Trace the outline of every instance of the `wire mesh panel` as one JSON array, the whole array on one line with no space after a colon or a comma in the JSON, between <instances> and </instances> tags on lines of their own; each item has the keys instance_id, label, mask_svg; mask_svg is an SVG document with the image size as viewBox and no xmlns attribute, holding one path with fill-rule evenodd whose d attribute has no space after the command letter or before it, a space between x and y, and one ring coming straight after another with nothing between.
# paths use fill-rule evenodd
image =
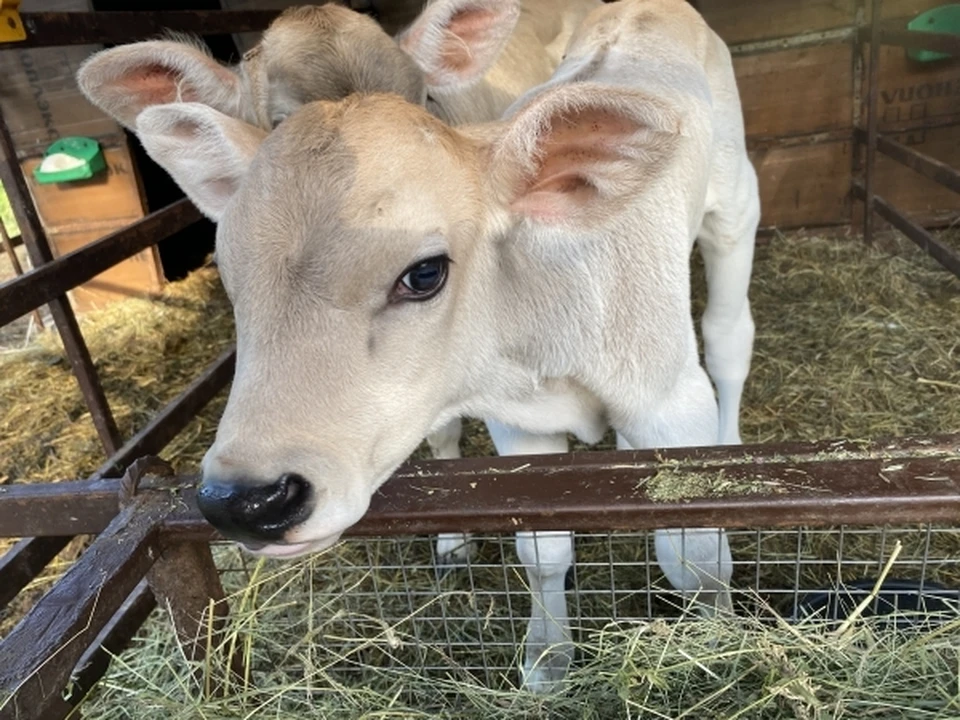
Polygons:
<instances>
[{"instance_id":1,"label":"wire mesh panel","mask_svg":"<svg viewBox=\"0 0 960 720\"><path fill-rule=\"evenodd\" d=\"M457 567L437 562L434 537L348 540L332 550L299 563L252 563L229 548L219 550L226 584L235 586L242 600L239 611L269 630L268 643L283 646L282 660L297 658L329 681L360 684L396 671L437 678L468 677L489 687L514 687L518 683L517 670L531 604L525 569L517 559L512 536L474 536L477 552ZM791 622L811 614L841 619L853 609L848 603L837 607L835 589L862 581L867 590L850 596L857 600L886 572L886 586L902 588L890 602L906 601L903 613L914 608L918 593L937 598L937 608L955 614L960 577L960 531L930 525L919 527L838 528L728 531L734 564L732 590L736 614L769 621L779 617ZM575 642L582 642L616 623L670 621L696 616L688 601L669 585L656 565L652 532L622 533L577 533L575 540L576 562L567 577L568 601ZM890 556L899 541L896 559Z\"/></svg>"}]
</instances>

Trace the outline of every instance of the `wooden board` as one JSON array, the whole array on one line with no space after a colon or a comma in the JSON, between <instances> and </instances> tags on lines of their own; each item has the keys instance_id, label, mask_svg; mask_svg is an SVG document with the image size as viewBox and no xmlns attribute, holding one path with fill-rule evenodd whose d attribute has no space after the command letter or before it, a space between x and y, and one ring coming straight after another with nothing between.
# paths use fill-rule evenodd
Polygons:
<instances>
[{"instance_id":1,"label":"wooden board","mask_svg":"<svg viewBox=\"0 0 960 720\"><path fill-rule=\"evenodd\" d=\"M818 47L734 58L734 64L748 136L773 137L817 133L852 126L852 48L845 43Z\"/></svg>"},{"instance_id":2,"label":"wooden board","mask_svg":"<svg viewBox=\"0 0 960 720\"><path fill-rule=\"evenodd\" d=\"M51 184L38 184L33 176L33 171L41 162L39 158L22 161L22 166L26 174L31 193L45 227L50 234L80 227L91 230L99 224L115 227L117 220L133 221L143 216L143 208L132 159L127 148L123 147L104 149L107 171L85 181Z\"/></svg>"},{"instance_id":3,"label":"wooden board","mask_svg":"<svg viewBox=\"0 0 960 720\"><path fill-rule=\"evenodd\" d=\"M854 0L765 0L761 3L754 0L699 0L700 12L715 31L729 44L754 40L785 37L850 25L854 22Z\"/></svg>"},{"instance_id":4,"label":"wooden board","mask_svg":"<svg viewBox=\"0 0 960 720\"><path fill-rule=\"evenodd\" d=\"M774 148L753 153L752 159L758 174L761 198L761 227L789 228L849 223L850 219L851 147L849 142L836 141L785 148Z\"/></svg>"},{"instance_id":5,"label":"wooden board","mask_svg":"<svg viewBox=\"0 0 960 720\"><path fill-rule=\"evenodd\" d=\"M909 60L904 49L895 47L882 47L881 52L880 72L879 125L881 132L894 128L951 122L960 122L960 63L950 62L919 63ZM866 106L862 110L866 118Z\"/></svg>"},{"instance_id":6,"label":"wooden board","mask_svg":"<svg viewBox=\"0 0 960 720\"><path fill-rule=\"evenodd\" d=\"M138 178L126 143L119 147L104 149L108 170L89 180L71 183L40 185L34 180L32 171L40 162L38 158L22 161L31 192L55 255L62 256L120 229L144 216ZM163 278L159 254L154 246L124 261L71 292L74 308L79 313L103 307L114 300L157 293L163 288Z\"/></svg>"}]
</instances>

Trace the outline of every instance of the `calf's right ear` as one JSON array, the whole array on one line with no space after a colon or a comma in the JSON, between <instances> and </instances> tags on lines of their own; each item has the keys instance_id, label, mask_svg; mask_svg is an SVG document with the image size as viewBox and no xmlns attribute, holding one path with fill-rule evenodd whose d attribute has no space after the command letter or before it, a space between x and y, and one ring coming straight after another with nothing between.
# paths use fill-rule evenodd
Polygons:
<instances>
[{"instance_id":1,"label":"calf's right ear","mask_svg":"<svg viewBox=\"0 0 960 720\"><path fill-rule=\"evenodd\" d=\"M178 102L200 102L233 116L238 116L241 100L241 85L239 77L232 69L223 66L199 48L185 42L169 41L149 41L129 44L98 52L82 64L77 74L78 86L92 103L130 129L134 129L138 114L149 106Z\"/></svg>"},{"instance_id":2,"label":"calf's right ear","mask_svg":"<svg viewBox=\"0 0 960 720\"><path fill-rule=\"evenodd\" d=\"M175 103L150 107L137 116L135 131L149 156L169 173L174 180L201 211L212 220L219 221L227 205L237 190L260 144L267 134L261 129L228 116L200 103Z\"/></svg>"}]
</instances>

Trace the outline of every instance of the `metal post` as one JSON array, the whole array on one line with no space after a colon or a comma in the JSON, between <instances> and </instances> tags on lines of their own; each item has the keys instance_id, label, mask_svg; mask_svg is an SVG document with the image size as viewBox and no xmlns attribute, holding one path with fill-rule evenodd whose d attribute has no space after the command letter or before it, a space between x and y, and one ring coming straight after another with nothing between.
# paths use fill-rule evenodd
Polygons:
<instances>
[{"instance_id":1,"label":"metal post","mask_svg":"<svg viewBox=\"0 0 960 720\"><path fill-rule=\"evenodd\" d=\"M867 110L867 136L864 187L865 191L864 206L864 222L863 229L865 242L869 245L873 243L874 221L874 195L875 165L877 149L880 48L880 24L882 8L882 0L871 0L870 55L868 71Z\"/></svg>"},{"instance_id":2,"label":"metal post","mask_svg":"<svg viewBox=\"0 0 960 720\"><path fill-rule=\"evenodd\" d=\"M65 350L106 454L111 456L122 444L122 440L106 398L98 375L68 299L64 295L50 302L49 308L64 345ZM21 231L22 237L32 263L35 268L53 260L53 254L18 161L8 126L0 108L0 182L4 186Z\"/></svg>"}]
</instances>

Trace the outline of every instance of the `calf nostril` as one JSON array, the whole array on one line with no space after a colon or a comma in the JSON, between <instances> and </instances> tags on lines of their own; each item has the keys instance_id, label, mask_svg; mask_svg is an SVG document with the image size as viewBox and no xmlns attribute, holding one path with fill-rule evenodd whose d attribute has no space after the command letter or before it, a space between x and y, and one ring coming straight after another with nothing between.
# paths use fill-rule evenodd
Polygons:
<instances>
[{"instance_id":1,"label":"calf nostril","mask_svg":"<svg viewBox=\"0 0 960 720\"><path fill-rule=\"evenodd\" d=\"M306 520L312 510L312 487L300 474L286 473L276 482L266 485L234 484L222 485L218 484L204 485L198 494L198 505L208 520L224 534L231 538L259 541L282 540L286 531Z\"/></svg>"}]
</instances>

